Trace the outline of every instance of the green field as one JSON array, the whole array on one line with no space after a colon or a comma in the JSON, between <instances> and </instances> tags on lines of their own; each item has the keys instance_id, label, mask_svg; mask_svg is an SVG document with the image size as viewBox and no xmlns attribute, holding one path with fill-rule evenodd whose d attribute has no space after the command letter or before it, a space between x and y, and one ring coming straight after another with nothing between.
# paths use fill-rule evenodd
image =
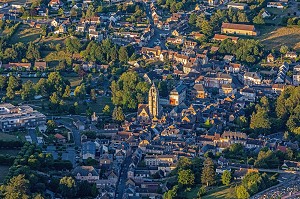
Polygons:
<instances>
[{"instance_id":1,"label":"green field","mask_svg":"<svg viewBox=\"0 0 300 199\"><path fill-rule=\"evenodd\" d=\"M21 24L16 32L12 37L10 40L10 43L15 43L22 42L22 43L37 42L40 38L40 34L41 30L39 29L34 28L30 28L29 25Z\"/></svg>"},{"instance_id":2,"label":"green field","mask_svg":"<svg viewBox=\"0 0 300 199\"><path fill-rule=\"evenodd\" d=\"M236 195L231 192L234 191L234 188L232 188L229 186L221 186L219 187L218 187L214 189L209 190L206 195L201 198L204 199L234 199L234 195Z\"/></svg>"},{"instance_id":3,"label":"green field","mask_svg":"<svg viewBox=\"0 0 300 199\"><path fill-rule=\"evenodd\" d=\"M300 49L300 27L295 26L291 27L281 27L267 26L263 26L259 28L260 34L257 38L259 40L264 44L266 49L269 50L276 48L280 48L280 46L285 45L292 48L296 50Z\"/></svg>"},{"instance_id":4,"label":"green field","mask_svg":"<svg viewBox=\"0 0 300 199\"><path fill-rule=\"evenodd\" d=\"M4 179L5 179L6 175L9 171L9 166L1 166L0 164L0 183L3 183Z\"/></svg>"},{"instance_id":5,"label":"green field","mask_svg":"<svg viewBox=\"0 0 300 199\"><path fill-rule=\"evenodd\" d=\"M17 136L5 133L0 133L0 139L2 140L9 141L13 141L18 140L17 137Z\"/></svg>"},{"instance_id":6,"label":"green field","mask_svg":"<svg viewBox=\"0 0 300 199\"><path fill-rule=\"evenodd\" d=\"M0 154L5 155L9 155L14 156L18 155L19 151L20 150L10 149L0 149Z\"/></svg>"}]
</instances>

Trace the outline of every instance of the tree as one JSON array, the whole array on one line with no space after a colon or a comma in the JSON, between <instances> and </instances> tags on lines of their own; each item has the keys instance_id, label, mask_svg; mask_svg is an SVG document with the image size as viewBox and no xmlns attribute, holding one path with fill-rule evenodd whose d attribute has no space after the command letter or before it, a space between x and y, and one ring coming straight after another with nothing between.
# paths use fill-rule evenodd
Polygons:
<instances>
[{"instance_id":1,"label":"tree","mask_svg":"<svg viewBox=\"0 0 300 199\"><path fill-rule=\"evenodd\" d=\"M125 63L127 63L128 59L128 55L127 48L123 46L121 46L119 50L119 61Z\"/></svg>"},{"instance_id":2,"label":"tree","mask_svg":"<svg viewBox=\"0 0 300 199\"><path fill-rule=\"evenodd\" d=\"M96 102L97 100L97 98L96 94L95 89L91 89L90 93L90 97L93 102Z\"/></svg>"},{"instance_id":3,"label":"tree","mask_svg":"<svg viewBox=\"0 0 300 199\"><path fill-rule=\"evenodd\" d=\"M178 183L184 186L192 186L194 183L195 177L193 173L190 169L186 169L188 170L180 170L178 173Z\"/></svg>"},{"instance_id":4,"label":"tree","mask_svg":"<svg viewBox=\"0 0 300 199\"><path fill-rule=\"evenodd\" d=\"M259 24L260 25L265 24L265 22L261 14L257 15L253 18L253 23L255 24Z\"/></svg>"},{"instance_id":5,"label":"tree","mask_svg":"<svg viewBox=\"0 0 300 199\"><path fill-rule=\"evenodd\" d=\"M197 15L194 13L192 13L189 18L189 24L192 25L196 25Z\"/></svg>"},{"instance_id":6,"label":"tree","mask_svg":"<svg viewBox=\"0 0 300 199\"><path fill-rule=\"evenodd\" d=\"M282 54L286 54L288 52L289 48L288 46L284 45L280 47L280 53Z\"/></svg>"},{"instance_id":7,"label":"tree","mask_svg":"<svg viewBox=\"0 0 300 199\"><path fill-rule=\"evenodd\" d=\"M76 87L74 91L74 95L75 97L79 97L80 99L84 99L85 95L86 95L86 91L85 86L86 85L82 84L81 85Z\"/></svg>"},{"instance_id":8,"label":"tree","mask_svg":"<svg viewBox=\"0 0 300 199\"><path fill-rule=\"evenodd\" d=\"M231 177L231 172L227 170L226 169L222 175L221 180L222 178L222 183L227 186L230 184L232 176Z\"/></svg>"},{"instance_id":9,"label":"tree","mask_svg":"<svg viewBox=\"0 0 300 199\"><path fill-rule=\"evenodd\" d=\"M102 111L105 115L110 115L110 106L109 105L105 105Z\"/></svg>"},{"instance_id":10,"label":"tree","mask_svg":"<svg viewBox=\"0 0 300 199\"><path fill-rule=\"evenodd\" d=\"M203 164L204 166L202 172L201 181L202 183L207 185L208 186L213 185L215 182L215 172L213 160L210 158L206 158Z\"/></svg>"},{"instance_id":11,"label":"tree","mask_svg":"<svg viewBox=\"0 0 300 199\"><path fill-rule=\"evenodd\" d=\"M125 120L125 116L121 107L115 107L112 114L112 118L117 121L120 121L121 122Z\"/></svg>"},{"instance_id":12,"label":"tree","mask_svg":"<svg viewBox=\"0 0 300 199\"><path fill-rule=\"evenodd\" d=\"M63 97L64 98L66 99L70 97L71 91L71 89L69 85L67 85L64 92Z\"/></svg>"},{"instance_id":13,"label":"tree","mask_svg":"<svg viewBox=\"0 0 300 199\"><path fill-rule=\"evenodd\" d=\"M177 195L178 187L178 185L174 185L172 189L167 191L167 192L164 193L163 198L164 199L175 199Z\"/></svg>"},{"instance_id":14,"label":"tree","mask_svg":"<svg viewBox=\"0 0 300 199\"><path fill-rule=\"evenodd\" d=\"M236 190L237 198L240 199L246 199L250 198L250 195L247 190L243 185L239 185L241 186L238 186Z\"/></svg>"},{"instance_id":15,"label":"tree","mask_svg":"<svg viewBox=\"0 0 300 199\"><path fill-rule=\"evenodd\" d=\"M17 199L15 198L22 199L28 199L29 197L27 194L28 189L29 185L29 182L26 178L25 180L25 175L19 175L10 179L9 183L6 185L4 185L4 199Z\"/></svg>"},{"instance_id":16,"label":"tree","mask_svg":"<svg viewBox=\"0 0 300 199\"><path fill-rule=\"evenodd\" d=\"M68 177L66 176L62 178L59 183L59 188L61 192L61 194L65 197L73 197L75 196L77 191L76 186L75 180L71 177Z\"/></svg>"},{"instance_id":17,"label":"tree","mask_svg":"<svg viewBox=\"0 0 300 199\"><path fill-rule=\"evenodd\" d=\"M54 120L48 120L47 123L47 127L46 132L50 133L54 133L54 131L57 126Z\"/></svg>"},{"instance_id":18,"label":"tree","mask_svg":"<svg viewBox=\"0 0 300 199\"><path fill-rule=\"evenodd\" d=\"M29 60L33 61L37 59L40 59L40 54L38 46L36 45L32 42L30 42L28 46L28 48L26 54L26 58Z\"/></svg>"},{"instance_id":19,"label":"tree","mask_svg":"<svg viewBox=\"0 0 300 199\"><path fill-rule=\"evenodd\" d=\"M213 32L213 28L210 23L206 20L203 20L202 24L201 25L201 29L202 33L208 36L212 36Z\"/></svg>"},{"instance_id":20,"label":"tree","mask_svg":"<svg viewBox=\"0 0 300 199\"><path fill-rule=\"evenodd\" d=\"M206 194L206 188L203 186L202 185L199 189L197 194L198 198L202 198L200 197Z\"/></svg>"},{"instance_id":21,"label":"tree","mask_svg":"<svg viewBox=\"0 0 300 199\"><path fill-rule=\"evenodd\" d=\"M269 131L271 127L271 122L270 122L268 114L266 109L262 108L263 107L258 106L256 113L253 113L251 117L250 128L255 130L259 132L264 132L264 133Z\"/></svg>"},{"instance_id":22,"label":"tree","mask_svg":"<svg viewBox=\"0 0 300 199\"><path fill-rule=\"evenodd\" d=\"M6 91L7 91L6 93L6 95L9 99L13 99L15 96L15 92L19 86L19 83L17 79L12 75L9 77L8 84Z\"/></svg>"},{"instance_id":23,"label":"tree","mask_svg":"<svg viewBox=\"0 0 300 199\"><path fill-rule=\"evenodd\" d=\"M33 98L35 93L34 86L33 81L32 83L29 79L27 82L22 85L21 94L22 101L23 100L27 100Z\"/></svg>"},{"instance_id":24,"label":"tree","mask_svg":"<svg viewBox=\"0 0 300 199\"><path fill-rule=\"evenodd\" d=\"M78 53L81 47L81 45L79 39L75 37L70 37L72 38L67 38L65 41L66 48L67 52L74 54L72 53Z\"/></svg>"},{"instance_id":25,"label":"tree","mask_svg":"<svg viewBox=\"0 0 300 199\"><path fill-rule=\"evenodd\" d=\"M190 158L184 157L180 157L177 165L177 169L179 170L184 169L182 170L187 169L191 168L192 164L192 162Z\"/></svg>"}]
</instances>

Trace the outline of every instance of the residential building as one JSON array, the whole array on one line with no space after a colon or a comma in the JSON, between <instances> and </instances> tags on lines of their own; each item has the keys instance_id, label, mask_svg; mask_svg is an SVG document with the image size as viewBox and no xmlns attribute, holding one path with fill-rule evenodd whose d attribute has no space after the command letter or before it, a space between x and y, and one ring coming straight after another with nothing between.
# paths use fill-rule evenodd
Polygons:
<instances>
[{"instance_id":1,"label":"residential building","mask_svg":"<svg viewBox=\"0 0 300 199\"><path fill-rule=\"evenodd\" d=\"M254 25L239 24L229 23L223 23L221 28L221 32L224 34L233 34L240 35L257 36L258 34L258 33L254 26Z\"/></svg>"},{"instance_id":2,"label":"residential building","mask_svg":"<svg viewBox=\"0 0 300 199\"><path fill-rule=\"evenodd\" d=\"M0 131L5 132L14 131L24 129L32 128L36 128L37 126L46 124L46 116L38 111L34 110L29 106L25 105L19 106L15 106L11 104L6 103L4 104L0 104Z\"/></svg>"},{"instance_id":3,"label":"residential building","mask_svg":"<svg viewBox=\"0 0 300 199\"><path fill-rule=\"evenodd\" d=\"M179 85L174 89L170 92L169 99L170 105L176 106L180 104L185 100L186 96L186 86L185 86L182 84Z\"/></svg>"}]
</instances>

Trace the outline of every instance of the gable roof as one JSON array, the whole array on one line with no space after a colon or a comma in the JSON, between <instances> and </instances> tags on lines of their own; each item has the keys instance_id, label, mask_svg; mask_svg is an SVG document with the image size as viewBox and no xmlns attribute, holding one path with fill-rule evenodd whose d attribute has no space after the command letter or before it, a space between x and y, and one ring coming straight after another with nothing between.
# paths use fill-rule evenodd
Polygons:
<instances>
[{"instance_id":1,"label":"gable roof","mask_svg":"<svg viewBox=\"0 0 300 199\"><path fill-rule=\"evenodd\" d=\"M239 24L229 23L223 23L222 25L222 29L227 29L242 30L251 31L255 31L255 29L254 25Z\"/></svg>"}]
</instances>

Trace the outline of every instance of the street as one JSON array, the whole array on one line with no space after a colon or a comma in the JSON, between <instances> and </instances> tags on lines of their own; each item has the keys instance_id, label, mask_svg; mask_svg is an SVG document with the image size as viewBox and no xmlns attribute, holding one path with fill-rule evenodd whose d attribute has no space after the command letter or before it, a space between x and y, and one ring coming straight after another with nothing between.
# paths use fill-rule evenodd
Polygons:
<instances>
[{"instance_id":1,"label":"street","mask_svg":"<svg viewBox=\"0 0 300 199\"><path fill-rule=\"evenodd\" d=\"M126 189L126 184L127 174L129 167L129 165L131 161L132 156L131 155L129 156L125 159L121 168L121 173L120 175L118 184L116 189L116 193L119 194L114 198L118 199L122 199L122 198L124 191L125 187Z\"/></svg>"}]
</instances>

